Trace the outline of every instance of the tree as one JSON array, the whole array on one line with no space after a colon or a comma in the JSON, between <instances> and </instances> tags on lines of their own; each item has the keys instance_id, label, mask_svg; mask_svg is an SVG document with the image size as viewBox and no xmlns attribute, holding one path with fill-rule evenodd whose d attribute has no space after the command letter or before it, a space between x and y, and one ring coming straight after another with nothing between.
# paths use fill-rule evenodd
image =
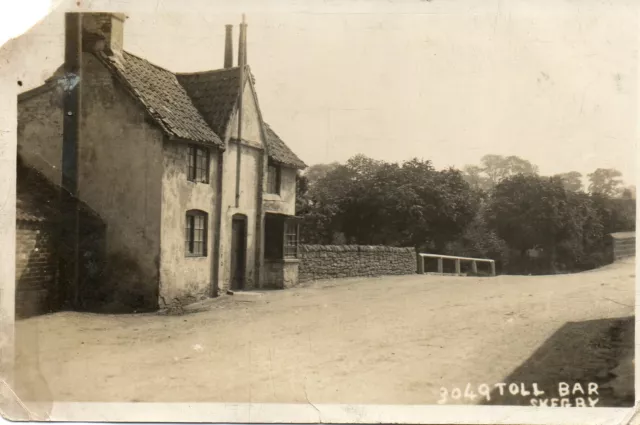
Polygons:
<instances>
[{"instance_id":1,"label":"tree","mask_svg":"<svg viewBox=\"0 0 640 425\"><path fill-rule=\"evenodd\" d=\"M591 196L583 192L567 191L567 209L558 246L558 262L567 270L585 270L606 264L606 257L604 247L604 227L596 206Z\"/></svg>"},{"instance_id":2,"label":"tree","mask_svg":"<svg viewBox=\"0 0 640 425\"><path fill-rule=\"evenodd\" d=\"M342 210L344 204L343 200L349 198L350 194L349 184L352 180L351 172L343 165L339 165L325 174L320 176L313 184L307 184L307 190L305 196L307 208L301 215L304 220L301 230L301 239L304 243L333 244L333 236L337 229L341 228Z\"/></svg>"},{"instance_id":3,"label":"tree","mask_svg":"<svg viewBox=\"0 0 640 425\"><path fill-rule=\"evenodd\" d=\"M308 191L309 187L308 178L302 173L298 171L296 174L296 205L295 207L296 215L303 215L309 212L310 205L309 204Z\"/></svg>"},{"instance_id":4,"label":"tree","mask_svg":"<svg viewBox=\"0 0 640 425\"><path fill-rule=\"evenodd\" d=\"M582 190L582 174L575 171L570 172L557 174L553 177L559 178L562 182L565 190L573 192L577 192Z\"/></svg>"},{"instance_id":5,"label":"tree","mask_svg":"<svg viewBox=\"0 0 640 425\"><path fill-rule=\"evenodd\" d=\"M583 192L576 192L564 190L562 178L517 175L504 180L496 186L488 208L487 219L490 228L506 241L510 248L520 251L520 257L525 258L526 249L541 247L546 256L546 273L552 273L559 269L570 270L583 270L604 264L604 236L608 230L605 222L612 219L606 215L612 212L607 208L613 200L600 195L589 195Z\"/></svg>"},{"instance_id":6,"label":"tree","mask_svg":"<svg viewBox=\"0 0 640 425\"><path fill-rule=\"evenodd\" d=\"M538 173L538 168L528 161L516 156L486 155L481 158L482 167L489 180L490 184L494 186L504 179L511 176L519 174L534 175Z\"/></svg>"},{"instance_id":7,"label":"tree","mask_svg":"<svg viewBox=\"0 0 640 425\"><path fill-rule=\"evenodd\" d=\"M623 189L620 195L622 199L624 199L635 200L636 198L636 186L635 188L634 184Z\"/></svg>"},{"instance_id":8,"label":"tree","mask_svg":"<svg viewBox=\"0 0 640 425\"><path fill-rule=\"evenodd\" d=\"M591 194L591 199L596 209L599 216L599 220L603 226L605 234L624 231L635 231L636 208L635 199L613 198L597 193Z\"/></svg>"},{"instance_id":9,"label":"tree","mask_svg":"<svg viewBox=\"0 0 640 425\"><path fill-rule=\"evenodd\" d=\"M538 175L538 167L534 165L530 162L517 156L506 156L489 154L482 157L480 166L471 165L464 167L465 178L472 188L488 191L505 178L519 174L530 175Z\"/></svg>"},{"instance_id":10,"label":"tree","mask_svg":"<svg viewBox=\"0 0 640 425\"><path fill-rule=\"evenodd\" d=\"M460 234L476 211L477 197L463 178L460 171L452 169L436 171L429 161L415 159L399 164L375 160L362 155L357 155L327 173L309 187L309 211L305 215L305 233L303 240L319 243L332 240L334 234L344 234L348 243L423 247L433 243L434 249L442 249L445 243Z\"/></svg>"},{"instance_id":11,"label":"tree","mask_svg":"<svg viewBox=\"0 0 640 425\"><path fill-rule=\"evenodd\" d=\"M505 241L498 236L495 231L490 228L486 221L486 205L481 205L474 217L467 225L460 237L453 241L448 243L444 252L453 255L482 258L490 258L496 260L496 265L499 269L503 270L508 263L509 257L508 247Z\"/></svg>"},{"instance_id":12,"label":"tree","mask_svg":"<svg viewBox=\"0 0 640 425\"><path fill-rule=\"evenodd\" d=\"M488 190L490 186L488 177L483 174L484 171L482 167L475 165L468 165L463 168L464 177L468 184L475 190Z\"/></svg>"},{"instance_id":13,"label":"tree","mask_svg":"<svg viewBox=\"0 0 640 425\"><path fill-rule=\"evenodd\" d=\"M620 186L622 185L621 172L614 169L608 169L598 168L593 173L587 174L590 182L589 187L589 192L593 194L599 194L608 197L614 197L620 193Z\"/></svg>"},{"instance_id":14,"label":"tree","mask_svg":"<svg viewBox=\"0 0 640 425\"><path fill-rule=\"evenodd\" d=\"M559 179L519 174L502 180L495 188L489 205L487 209L487 222L500 238L506 241L509 247L520 252L523 258L528 249L540 247L549 254L549 267L553 269L556 257L556 247L560 241L564 225L564 221L568 218L567 199L566 193Z\"/></svg>"},{"instance_id":15,"label":"tree","mask_svg":"<svg viewBox=\"0 0 640 425\"><path fill-rule=\"evenodd\" d=\"M336 162L327 164L316 164L309 167L305 170L304 175L306 178L309 185L313 185L317 181L324 176L329 172L335 169L341 165Z\"/></svg>"}]
</instances>

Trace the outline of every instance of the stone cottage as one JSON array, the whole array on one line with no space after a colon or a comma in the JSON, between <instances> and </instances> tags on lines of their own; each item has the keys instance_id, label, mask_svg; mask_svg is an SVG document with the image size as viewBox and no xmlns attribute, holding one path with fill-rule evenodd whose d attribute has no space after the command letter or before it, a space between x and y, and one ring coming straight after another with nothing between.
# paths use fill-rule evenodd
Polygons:
<instances>
[{"instance_id":1,"label":"stone cottage","mask_svg":"<svg viewBox=\"0 0 640 425\"><path fill-rule=\"evenodd\" d=\"M105 222L105 267L98 293L109 294L107 302L134 308L157 308L175 302L190 302L233 290L292 286L297 282L299 225L295 217L296 173L306 166L263 119L250 67L246 63L246 23L240 24L237 67L233 63L232 26L227 25L223 69L183 74L170 71L124 50L124 15L109 13L67 14L66 59L75 48L79 71L70 74L67 61L44 85L18 95L18 150L27 165L37 170L55 185L64 185L64 175L73 175L75 195ZM68 127L64 124L72 113L62 99L69 90L77 90L77 141L72 151L62 142ZM65 169L72 154L76 157L74 172L65 174Z\"/></svg>"}]
</instances>

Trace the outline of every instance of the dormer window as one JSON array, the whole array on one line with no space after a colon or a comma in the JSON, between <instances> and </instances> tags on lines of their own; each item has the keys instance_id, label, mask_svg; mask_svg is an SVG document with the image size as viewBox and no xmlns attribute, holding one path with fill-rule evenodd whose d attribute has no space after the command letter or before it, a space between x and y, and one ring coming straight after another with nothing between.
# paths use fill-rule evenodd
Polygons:
<instances>
[{"instance_id":1,"label":"dormer window","mask_svg":"<svg viewBox=\"0 0 640 425\"><path fill-rule=\"evenodd\" d=\"M280 194L281 176L281 171L280 166L270 161L269 162L267 174L267 193L274 194Z\"/></svg>"},{"instance_id":2,"label":"dormer window","mask_svg":"<svg viewBox=\"0 0 640 425\"><path fill-rule=\"evenodd\" d=\"M193 145L189 145L187 177L189 181L200 183L209 183L209 150L203 147Z\"/></svg>"}]
</instances>

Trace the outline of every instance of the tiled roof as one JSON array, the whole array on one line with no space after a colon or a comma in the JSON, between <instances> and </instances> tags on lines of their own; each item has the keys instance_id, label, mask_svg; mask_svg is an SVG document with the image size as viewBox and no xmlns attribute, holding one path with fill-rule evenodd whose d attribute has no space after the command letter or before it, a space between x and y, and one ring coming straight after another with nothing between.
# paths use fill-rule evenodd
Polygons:
<instances>
[{"instance_id":1,"label":"tiled roof","mask_svg":"<svg viewBox=\"0 0 640 425\"><path fill-rule=\"evenodd\" d=\"M141 102L164 131L171 136L189 140L212 143L224 149L224 144L219 136L224 138L239 95L239 67L192 73L174 73L127 52L123 52L122 61L105 55L99 56L108 69L117 74ZM306 168L305 163L299 159L274 131L265 123L267 149L271 159L278 163L300 169ZM248 65L247 73L251 81L255 80ZM62 67L55 72L62 77L64 71Z\"/></svg>"},{"instance_id":2,"label":"tiled roof","mask_svg":"<svg viewBox=\"0 0 640 425\"><path fill-rule=\"evenodd\" d=\"M226 134L226 128L236 104L239 92L239 67L235 67L227 69L187 74L177 74L178 81L183 85L196 106L207 122L217 134L222 135ZM265 123L268 153L270 158L279 163L296 168L306 168L305 164L295 155L275 132ZM247 67L248 74L253 78L249 68Z\"/></svg>"},{"instance_id":3,"label":"tiled roof","mask_svg":"<svg viewBox=\"0 0 640 425\"><path fill-rule=\"evenodd\" d=\"M123 52L121 60L102 54L99 57L111 71L116 73L143 104L152 117L167 134L177 138L213 144L223 148L224 144L218 136L207 124L194 105L184 88L178 81L175 74L127 52Z\"/></svg>"},{"instance_id":4,"label":"tiled roof","mask_svg":"<svg viewBox=\"0 0 640 425\"><path fill-rule=\"evenodd\" d=\"M282 140L266 122L265 125L268 152L271 159L278 163L298 169L302 169L306 168L306 164L301 160L297 156Z\"/></svg>"},{"instance_id":5,"label":"tiled roof","mask_svg":"<svg viewBox=\"0 0 640 425\"><path fill-rule=\"evenodd\" d=\"M226 134L227 126L237 102L239 91L239 67L202 72L176 75L178 80L183 86L195 105L206 121L217 134L223 137Z\"/></svg>"}]
</instances>

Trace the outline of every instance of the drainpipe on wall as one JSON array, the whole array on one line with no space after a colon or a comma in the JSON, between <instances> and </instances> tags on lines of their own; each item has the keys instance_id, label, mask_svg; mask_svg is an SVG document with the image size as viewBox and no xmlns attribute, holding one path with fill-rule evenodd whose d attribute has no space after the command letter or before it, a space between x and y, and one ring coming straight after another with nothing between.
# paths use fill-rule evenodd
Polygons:
<instances>
[{"instance_id":1,"label":"drainpipe on wall","mask_svg":"<svg viewBox=\"0 0 640 425\"><path fill-rule=\"evenodd\" d=\"M220 234L222 222L222 201L223 179L223 162L224 154L221 150L218 154L217 167L216 203L216 217L214 242L215 250L215 255L212 255L213 268L212 275L211 296L217 297L219 293L220 259L221 261L221 239Z\"/></svg>"},{"instance_id":2,"label":"drainpipe on wall","mask_svg":"<svg viewBox=\"0 0 640 425\"><path fill-rule=\"evenodd\" d=\"M238 114L238 130L237 153L236 185L235 202L236 209L239 207L240 193L241 156L242 142L243 100L245 76L246 56L246 29L245 16L243 13L242 18L242 23L240 24L239 47L238 57L239 63L239 79L240 89L237 112Z\"/></svg>"},{"instance_id":3,"label":"drainpipe on wall","mask_svg":"<svg viewBox=\"0 0 640 425\"><path fill-rule=\"evenodd\" d=\"M264 222L263 197L265 166L268 162L264 160L267 156L266 143L264 143L265 147L263 154L260 158L259 162L258 179L257 190L256 226L255 262L255 276L256 287L262 288L263 276L263 263L264 241ZM265 139L263 131L262 133L262 138Z\"/></svg>"},{"instance_id":4,"label":"drainpipe on wall","mask_svg":"<svg viewBox=\"0 0 640 425\"><path fill-rule=\"evenodd\" d=\"M77 197L78 193L78 147L80 139L82 60L82 13L66 13L65 18L65 68L63 99L63 114L62 169L62 209L63 237L69 242L62 247L69 261L64 263L64 269L63 279L65 286L63 303L77 307L79 303L79 218Z\"/></svg>"}]
</instances>

